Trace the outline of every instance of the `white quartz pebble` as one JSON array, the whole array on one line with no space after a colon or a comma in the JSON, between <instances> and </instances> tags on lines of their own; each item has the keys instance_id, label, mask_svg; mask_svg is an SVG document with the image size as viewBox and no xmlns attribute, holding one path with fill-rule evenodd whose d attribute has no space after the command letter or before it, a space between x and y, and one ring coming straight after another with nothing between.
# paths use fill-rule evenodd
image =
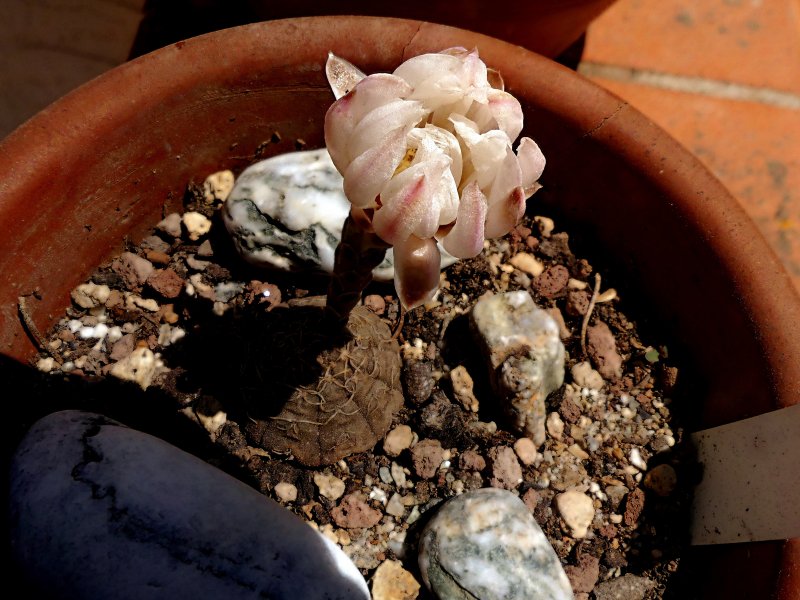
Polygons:
<instances>
[{"instance_id":1,"label":"white quartz pebble","mask_svg":"<svg viewBox=\"0 0 800 600\"><path fill-rule=\"evenodd\" d=\"M187 230L190 239L196 241L209 232L211 228L212 222L202 214L194 211L185 212L182 218L183 223Z\"/></svg>"}]
</instances>

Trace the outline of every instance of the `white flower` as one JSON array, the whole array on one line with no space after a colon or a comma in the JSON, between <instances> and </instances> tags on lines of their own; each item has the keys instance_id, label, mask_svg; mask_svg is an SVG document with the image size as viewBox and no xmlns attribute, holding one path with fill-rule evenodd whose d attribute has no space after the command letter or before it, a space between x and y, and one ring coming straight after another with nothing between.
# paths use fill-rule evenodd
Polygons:
<instances>
[{"instance_id":1,"label":"white flower","mask_svg":"<svg viewBox=\"0 0 800 600\"><path fill-rule=\"evenodd\" d=\"M546 161L533 139L522 138L515 153L511 145L522 130L523 118L520 102L502 89L502 80L481 61L476 50L453 48L440 53L419 55L403 63L391 74L382 73L365 76L355 66L331 54L326 69L337 100L326 113L325 141L334 164L344 177L344 191L353 206L352 216L394 247L396 266L395 280L398 294L406 307L419 306L436 292L439 276L439 255L436 238L451 255L464 259L480 253L484 239L501 236L511 230L525 211L525 200L539 188L538 181Z\"/></svg>"}]
</instances>

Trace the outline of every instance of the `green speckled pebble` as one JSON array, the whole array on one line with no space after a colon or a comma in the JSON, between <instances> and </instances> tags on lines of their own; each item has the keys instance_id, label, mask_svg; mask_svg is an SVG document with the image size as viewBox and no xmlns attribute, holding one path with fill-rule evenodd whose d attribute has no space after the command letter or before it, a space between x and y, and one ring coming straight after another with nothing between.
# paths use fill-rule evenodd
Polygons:
<instances>
[{"instance_id":1,"label":"green speckled pebble","mask_svg":"<svg viewBox=\"0 0 800 600\"><path fill-rule=\"evenodd\" d=\"M523 502L511 492L493 488L474 490L456 497L441 505L420 536L419 564L423 579L428 588L441 600L572 600L573 594L567 577L554 551L544 534Z\"/></svg>"}]
</instances>

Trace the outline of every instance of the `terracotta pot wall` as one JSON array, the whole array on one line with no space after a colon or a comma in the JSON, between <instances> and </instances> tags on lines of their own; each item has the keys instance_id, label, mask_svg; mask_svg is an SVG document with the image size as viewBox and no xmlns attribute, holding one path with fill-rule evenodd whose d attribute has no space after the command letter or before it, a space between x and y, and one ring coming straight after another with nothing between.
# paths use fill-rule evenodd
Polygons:
<instances>
[{"instance_id":1,"label":"terracotta pot wall","mask_svg":"<svg viewBox=\"0 0 800 600\"><path fill-rule=\"evenodd\" d=\"M38 289L41 299L28 299L34 322L43 332L69 303L69 290L121 249L124 236L137 242L165 211L178 208L186 185L224 167L241 172L261 146L264 155L292 150L299 137L311 147L321 145L323 113L332 100L321 68L328 50L341 54L369 72L390 70L410 55L454 45L477 46L487 63L501 69L509 89L523 99L527 132L537 139L548 158L543 190L532 202L557 215L559 227L576 231L585 250L594 250L610 268L634 311L660 315L657 324L688 352L685 367L697 375L680 400L696 403L704 425L726 422L796 402L800 388L800 304L781 266L731 196L695 159L635 110L577 75L527 51L476 34L415 22L343 18L261 23L180 43L125 65L92 82L47 109L0 144L8 174L0 183L0 352L23 362L35 353L17 315L17 298ZM693 550L684 560L702 560L709 597L767 597L776 584L795 592L789 577L796 569L796 545L782 555L780 542ZM264 145L276 130L282 135L281 143ZM783 579L777 580L781 555L785 566ZM740 571L736 561L749 561Z\"/></svg>"}]
</instances>

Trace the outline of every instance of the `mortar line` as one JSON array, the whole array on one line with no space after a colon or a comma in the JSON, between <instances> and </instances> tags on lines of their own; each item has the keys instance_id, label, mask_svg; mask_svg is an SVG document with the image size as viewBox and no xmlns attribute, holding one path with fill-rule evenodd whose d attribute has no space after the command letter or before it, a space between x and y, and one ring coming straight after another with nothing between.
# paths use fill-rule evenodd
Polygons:
<instances>
[{"instance_id":1,"label":"mortar line","mask_svg":"<svg viewBox=\"0 0 800 600\"><path fill-rule=\"evenodd\" d=\"M793 110L800 110L800 95L768 88L728 82L698 77L678 75L667 73L592 62L583 62L579 65L578 72L585 76L600 78L615 81L639 84L651 87L724 99L753 102Z\"/></svg>"}]
</instances>

